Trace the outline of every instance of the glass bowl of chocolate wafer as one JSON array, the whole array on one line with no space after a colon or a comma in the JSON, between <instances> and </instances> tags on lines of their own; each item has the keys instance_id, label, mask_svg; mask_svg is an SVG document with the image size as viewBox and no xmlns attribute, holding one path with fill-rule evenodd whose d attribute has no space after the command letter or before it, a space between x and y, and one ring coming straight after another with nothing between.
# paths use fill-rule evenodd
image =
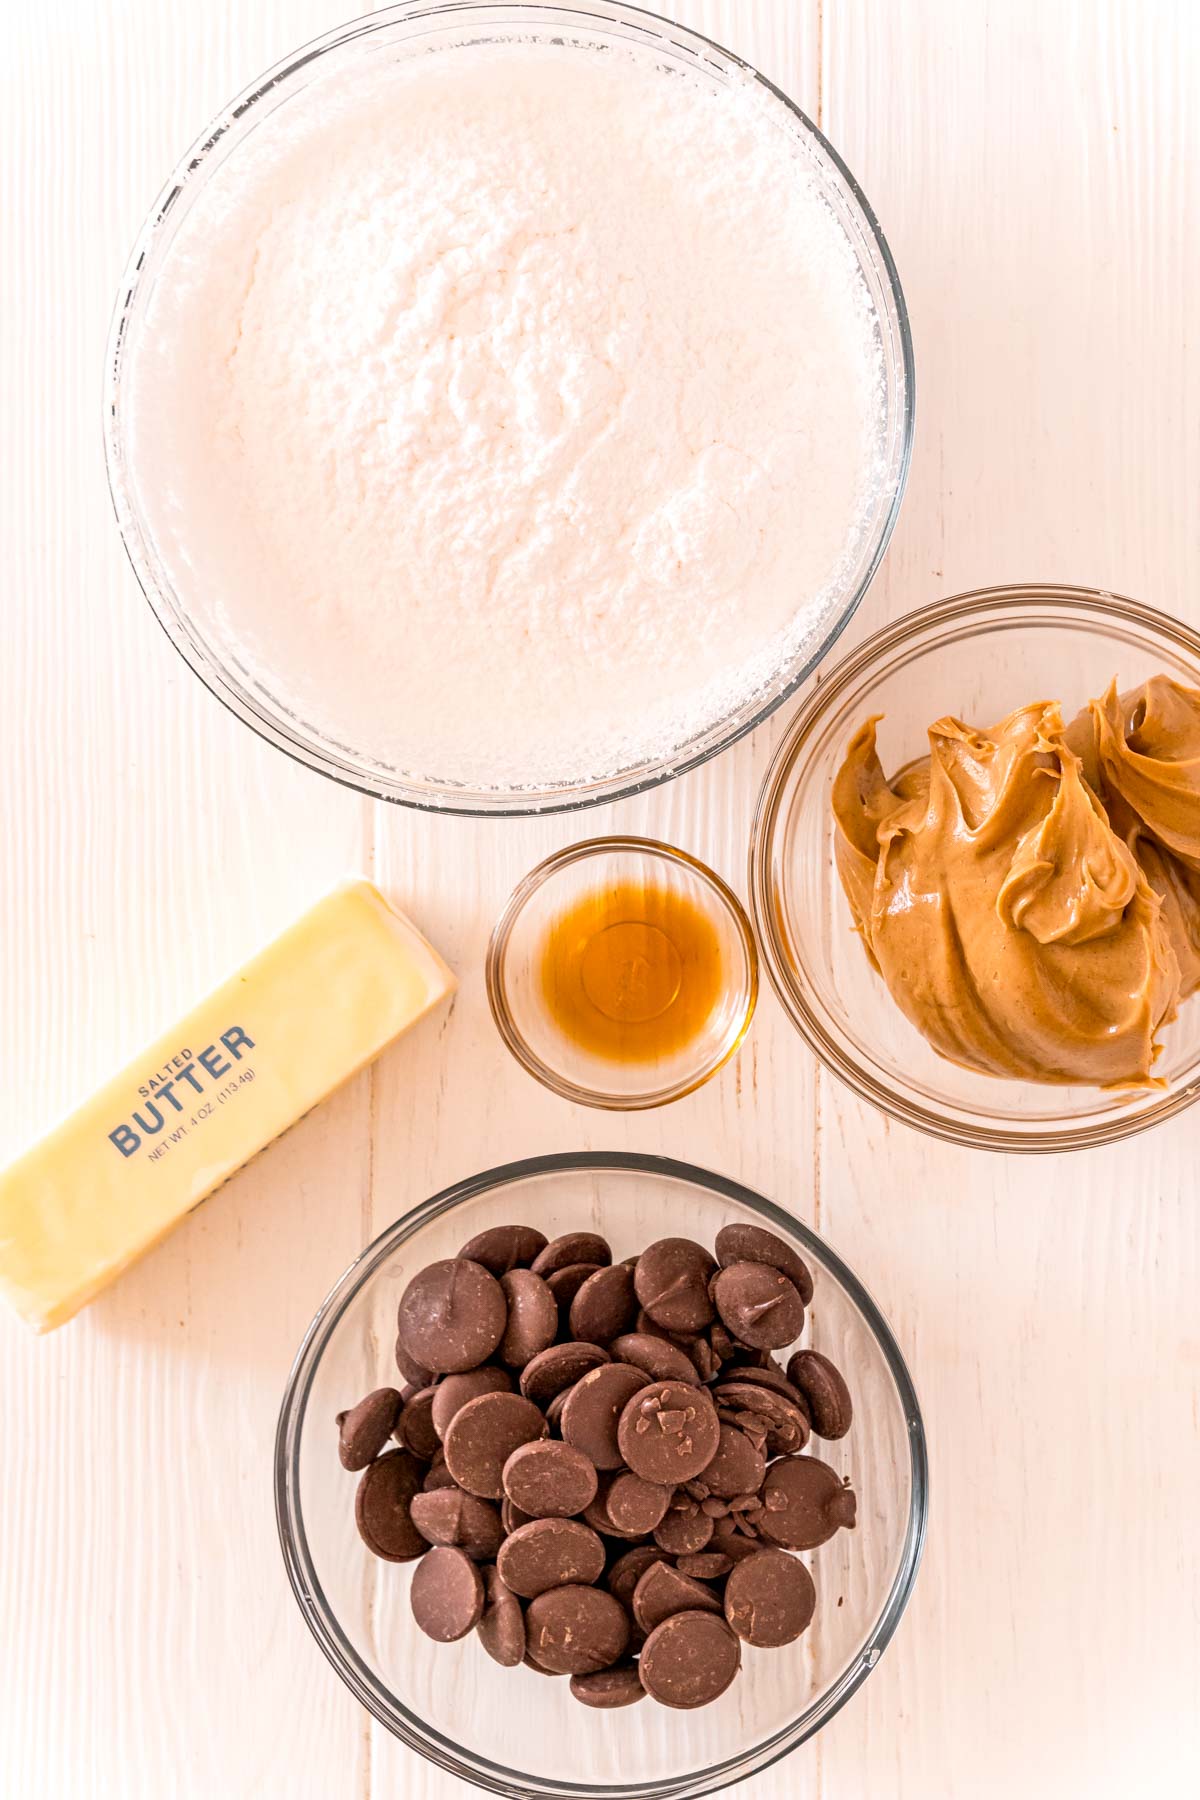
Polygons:
<instances>
[{"instance_id":1,"label":"glass bowl of chocolate wafer","mask_svg":"<svg viewBox=\"0 0 1200 1800\"><path fill-rule=\"evenodd\" d=\"M928 1506L925 1437L913 1384L889 1325L860 1280L819 1236L778 1205L727 1178L684 1164L628 1153L581 1152L514 1163L461 1181L404 1215L361 1254L319 1308L289 1377L277 1434L275 1481L280 1538L293 1591L321 1649L368 1712L405 1744L463 1780L506 1796L672 1796L702 1795L754 1774L815 1735L875 1670L907 1604L920 1560Z\"/></svg>"}]
</instances>

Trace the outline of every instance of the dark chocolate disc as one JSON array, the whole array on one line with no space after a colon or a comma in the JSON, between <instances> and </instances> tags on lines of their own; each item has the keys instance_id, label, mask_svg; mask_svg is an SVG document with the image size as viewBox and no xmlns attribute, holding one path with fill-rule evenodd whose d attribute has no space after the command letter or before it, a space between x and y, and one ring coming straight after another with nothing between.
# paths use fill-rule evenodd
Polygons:
<instances>
[{"instance_id":1,"label":"dark chocolate disc","mask_svg":"<svg viewBox=\"0 0 1200 1800\"><path fill-rule=\"evenodd\" d=\"M597 1472L591 1460L579 1450L566 1443L549 1438L520 1446L505 1462L502 1477L506 1494L530 1518L573 1517L583 1512L597 1493Z\"/></svg>"},{"instance_id":2,"label":"dark chocolate disc","mask_svg":"<svg viewBox=\"0 0 1200 1800\"><path fill-rule=\"evenodd\" d=\"M769 1358L767 1367L758 1362L746 1363L741 1361L742 1352L731 1366L722 1369L721 1381L735 1381L770 1389L803 1409L807 1406L802 1394L774 1363L769 1352L751 1352L750 1355Z\"/></svg>"},{"instance_id":3,"label":"dark chocolate disc","mask_svg":"<svg viewBox=\"0 0 1200 1800\"><path fill-rule=\"evenodd\" d=\"M636 1541L645 1536L643 1532L622 1528L610 1517L607 1504L609 1491L615 1476L612 1472L601 1474L597 1493L584 1511L583 1519L596 1531L604 1535L621 1540Z\"/></svg>"},{"instance_id":4,"label":"dark chocolate disc","mask_svg":"<svg viewBox=\"0 0 1200 1800\"><path fill-rule=\"evenodd\" d=\"M589 1586L569 1585L554 1588L532 1599L526 1611L527 1642L532 1653L542 1668L564 1674L587 1674L609 1667L625 1656L631 1632L628 1616L618 1601L604 1589Z\"/></svg>"},{"instance_id":5,"label":"dark chocolate disc","mask_svg":"<svg viewBox=\"0 0 1200 1800\"><path fill-rule=\"evenodd\" d=\"M398 1341L414 1362L441 1373L473 1369L488 1359L499 1344L507 1321L507 1307L498 1280L479 1264L467 1260L451 1259L432 1263L417 1273L405 1288L398 1310Z\"/></svg>"},{"instance_id":6,"label":"dark chocolate disc","mask_svg":"<svg viewBox=\"0 0 1200 1800\"><path fill-rule=\"evenodd\" d=\"M431 1385L417 1391L403 1406L396 1428L397 1440L423 1461L430 1462L439 1447L439 1437L434 1425L432 1414L433 1403L438 1390Z\"/></svg>"},{"instance_id":7,"label":"dark chocolate disc","mask_svg":"<svg viewBox=\"0 0 1200 1800\"><path fill-rule=\"evenodd\" d=\"M618 1557L608 1570L604 1578L606 1586L627 1609L631 1611L633 1594L640 1577L652 1563L668 1561L668 1553L654 1545L642 1543L635 1546Z\"/></svg>"},{"instance_id":8,"label":"dark chocolate disc","mask_svg":"<svg viewBox=\"0 0 1200 1800\"><path fill-rule=\"evenodd\" d=\"M353 1407L337 1415L339 1435L339 1458L346 1471L357 1472L366 1468L382 1451L395 1426L401 1404L401 1395L393 1387L381 1387L368 1394Z\"/></svg>"},{"instance_id":9,"label":"dark chocolate disc","mask_svg":"<svg viewBox=\"0 0 1200 1800\"><path fill-rule=\"evenodd\" d=\"M506 1538L497 1555L497 1567L502 1578L511 1591L526 1599L532 1599L556 1587L571 1584L591 1584L598 1580L606 1560L603 1544L595 1532L577 1520L542 1517L520 1527Z\"/></svg>"},{"instance_id":10,"label":"dark chocolate disc","mask_svg":"<svg viewBox=\"0 0 1200 1800\"><path fill-rule=\"evenodd\" d=\"M687 1238L664 1238L650 1245L641 1254L635 1272L636 1293L641 1306L655 1323L672 1332L698 1333L713 1321L714 1311L708 1292L709 1279L717 1267L715 1259L700 1245Z\"/></svg>"},{"instance_id":11,"label":"dark chocolate disc","mask_svg":"<svg viewBox=\"0 0 1200 1800\"><path fill-rule=\"evenodd\" d=\"M719 1440L719 1422L713 1401L706 1390L671 1381L652 1383L629 1399L621 1415L617 1435L620 1459L646 1480L673 1487L701 1473L716 1452Z\"/></svg>"},{"instance_id":12,"label":"dark chocolate disc","mask_svg":"<svg viewBox=\"0 0 1200 1800\"><path fill-rule=\"evenodd\" d=\"M779 1269L795 1286L804 1305L808 1306L812 1301L814 1288L811 1272L799 1254L781 1238L763 1228L749 1224L732 1224L722 1228L717 1234L715 1244L718 1262L724 1267L739 1262L760 1262Z\"/></svg>"},{"instance_id":13,"label":"dark chocolate disc","mask_svg":"<svg viewBox=\"0 0 1200 1800\"><path fill-rule=\"evenodd\" d=\"M804 1327L804 1308L795 1285L778 1269L762 1262L739 1262L722 1269L713 1283L713 1297L722 1321L733 1336L753 1348L769 1350L781 1348L795 1341Z\"/></svg>"},{"instance_id":14,"label":"dark chocolate disc","mask_svg":"<svg viewBox=\"0 0 1200 1800\"><path fill-rule=\"evenodd\" d=\"M414 1574L410 1594L411 1610L420 1629L438 1642L452 1642L468 1634L479 1622L484 1606L484 1584L478 1567L462 1550L437 1546L426 1555Z\"/></svg>"},{"instance_id":15,"label":"dark chocolate disc","mask_svg":"<svg viewBox=\"0 0 1200 1800\"><path fill-rule=\"evenodd\" d=\"M732 1378L722 1378L712 1389L713 1398L726 1422L736 1424L755 1440L761 1437L768 1456L792 1454L802 1449L808 1441L811 1427L806 1403L801 1398L791 1399L775 1389Z\"/></svg>"},{"instance_id":16,"label":"dark chocolate disc","mask_svg":"<svg viewBox=\"0 0 1200 1800\"><path fill-rule=\"evenodd\" d=\"M763 1454L743 1431L726 1423L720 1423L717 1451L703 1472L703 1480L712 1495L725 1498L758 1492L765 1474L766 1462Z\"/></svg>"},{"instance_id":17,"label":"dark chocolate disc","mask_svg":"<svg viewBox=\"0 0 1200 1800\"><path fill-rule=\"evenodd\" d=\"M699 1385L699 1376L693 1359L688 1353L665 1337L641 1332L627 1332L615 1338L609 1346L613 1358L641 1369L654 1381L675 1380L691 1385Z\"/></svg>"},{"instance_id":18,"label":"dark chocolate disc","mask_svg":"<svg viewBox=\"0 0 1200 1800\"><path fill-rule=\"evenodd\" d=\"M401 1562L423 1556L428 1548L427 1542L413 1523L410 1512L411 1500L421 1489L424 1466L406 1449L398 1449L386 1453L370 1465L361 1476L356 1493L355 1514L359 1532L369 1549L385 1560Z\"/></svg>"},{"instance_id":19,"label":"dark chocolate disc","mask_svg":"<svg viewBox=\"0 0 1200 1800\"><path fill-rule=\"evenodd\" d=\"M623 1707L645 1698L645 1690L642 1686L636 1662L626 1661L593 1673L573 1675L570 1680L570 1691L576 1699L593 1708L612 1709Z\"/></svg>"},{"instance_id":20,"label":"dark chocolate disc","mask_svg":"<svg viewBox=\"0 0 1200 1800\"><path fill-rule=\"evenodd\" d=\"M432 1426L439 1440L443 1439L455 1413L471 1400L489 1392L512 1392L514 1385L513 1377L491 1364L478 1369L446 1376L433 1391L431 1406Z\"/></svg>"},{"instance_id":21,"label":"dark chocolate disc","mask_svg":"<svg viewBox=\"0 0 1200 1800\"><path fill-rule=\"evenodd\" d=\"M615 1474L606 1491L605 1506L609 1521L622 1533L632 1532L640 1536L653 1532L665 1516L672 1498L672 1490L661 1485L650 1483L629 1470Z\"/></svg>"},{"instance_id":22,"label":"dark chocolate disc","mask_svg":"<svg viewBox=\"0 0 1200 1800\"><path fill-rule=\"evenodd\" d=\"M568 1342L552 1345L531 1359L521 1372L520 1391L543 1408L558 1394L570 1387L592 1370L611 1361L608 1352L600 1346L585 1343Z\"/></svg>"},{"instance_id":23,"label":"dark chocolate disc","mask_svg":"<svg viewBox=\"0 0 1200 1800\"><path fill-rule=\"evenodd\" d=\"M798 1639L810 1624L815 1608L815 1588L809 1572L798 1559L779 1549L766 1548L741 1562L730 1572L724 1591L724 1614L731 1628L746 1642L757 1647L772 1648L784 1646Z\"/></svg>"},{"instance_id":24,"label":"dark chocolate disc","mask_svg":"<svg viewBox=\"0 0 1200 1800\"><path fill-rule=\"evenodd\" d=\"M690 1502L687 1508L670 1508L654 1532L655 1542L664 1550L674 1555L696 1554L706 1548L713 1536L714 1519L702 1511L697 1503Z\"/></svg>"},{"instance_id":25,"label":"dark chocolate disc","mask_svg":"<svg viewBox=\"0 0 1200 1800\"><path fill-rule=\"evenodd\" d=\"M581 1287L602 1266L591 1263L570 1264L543 1277L546 1285L554 1299L558 1310L559 1326L564 1337L573 1337L569 1322L571 1306Z\"/></svg>"},{"instance_id":26,"label":"dark chocolate disc","mask_svg":"<svg viewBox=\"0 0 1200 1800\"><path fill-rule=\"evenodd\" d=\"M820 1437L829 1440L841 1439L849 1431L853 1414L851 1395L844 1378L834 1364L821 1353L810 1348L795 1353L788 1362L788 1378L804 1397L814 1430Z\"/></svg>"},{"instance_id":27,"label":"dark chocolate disc","mask_svg":"<svg viewBox=\"0 0 1200 1800\"><path fill-rule=\"evenodd\" d=\"M494 1566L488 1565L483 1569L484 1589L484 1608L476 1629L486 1653L502 1666L513 1667L521 1663L525 1653L525 1631L523 1610L519 1601L505 1585Z\"/></svg>"},{"instance_id":28,"label":"dark chocolate disc","mask_svg":"<svg viewBox=\"0 0 1200 1800\"><path fill-rule=\"evenodd\" d=\"M586 1455L601 1470L617 1469L628 1460L618 1443L618 1426L627 1403L648 1386L648 1377L640 1370L626 1364L608 1363L594 1369L571 1387L563 1406L561 1424L563 1438Z\"/></svg>"},{"instance_id":29,"label":"dark chocolate disc","mask_svg":"<svg viewBox=\"0 0 1200 1800\"><path fill-rule=\"evenodd\" d=\"M774 1462L768 1470L763 1488L763 1512L757 1523L759 1532L774 1543L795 1550L813 1549L831 1538L840 1527L854 1528L857 1498L831 1467L813 1456L793 1456Z\"/></svg>"},{"instance_id":30,"label":"dark chocolate disc","mask_svg":"<svg viewBox=\"0 0 1200 1800\"><path fill-rule=\"evenodd\" d=\"M572 1232L557 1237L544 1246L531 1265L534 1272L544 1277L574 1264L590 1264L605 1267L613 1262L611 1248L603 1237L591 1232Z\"/></svg>"},{"instance_id":31,"label":"dark chocolate disc","mask_svg":"<svg viewBox=\"0 0 1200 1800\"><path fill-rule=\"evenodd\" d=\"M477 1561L491 1561L499 1551L504 1535L499 1510L495 1505L452 1485L414 1495L410 1505L412 1522L430 1544L460 1548Z\"/></svg>"},{"instance_id":32,"label":"dark chocolate disc","mask_svg":"<svg viewBox=\"0 0 1200 1800\"><path fill-rule=\"evenodd\" d=\"M547 1241L544 1234L527 1225L507 1225L488 1228L469 1240L458 1253L459 1258L477 1262L498 1278L519 1266L529 1266L546 1246Z\"/></svg>"},{"instance_id":33,"label":"dark chocolate disc","mask_svg":"<svg viewBox=\"0 0 1200 1800\"><path fill-rule=\"evenodd\" d=\"M559 1326L558 1304L545 1281L528 1269L517 1268L500 1277L508 1308L508 1320L497 1354L502 1362L513 1369L522 1369L537 1355L555 1342Z\"/></svg>"},{"instance_id":34,"label":"dark chocolate disc","mask_svg":"<svg viewBox=\"0 0 1200 1800\"><path fill-rule=\"evenodd\" d=\"M511 1453L522 1444L546 1436L549 1428L538 1406L521 1395L505 1392L486 1393L470 1401L453 1415L444 1442L446 1464L457 1483L468 1491L489 1499L501 1499L504 1493L502 1470Z\"/></svg>"},{"instance_id":35,"label":"dark chocolate disc","mask_svg":"<svg viewBox=\"0 0 1200 1800\"><path fill-rule=\"evenodd\" d=\"M665 1618L679 1612L698 1609L720 1611L720 1602L712 1589L665 1562L650 1564L639 1579L632 1597L633 1616L643 1631L649 1633Z\"/></svg>"},{"instance_id":36,"label":"dark chocolate disc","mask_svg":"<svg viewBox=\"0 0 1200 1800\"><path fill-rule=\"evenodd\" d=\"M706 1611L674 1613L653 1630L642 1649L639 1666L642 1683L652 1698L672 1708L691 1709L714 1701L730 1686L740 1667L740 1643L719 1614Z\"/></svg>"},{"instance_id":37,"label":"dark chocolate disc","mask_svg":"<svg viewBox=\"0 0 1200 1800\"><path fill-rule=\"evenodd\" d=\"M598 1268L582 1283L570 1304L569 1327L572 1338L607 1345L615 1338L628 1330L638 1310L632 1271L623 1265Z\"/></svg>"}]
</instances>

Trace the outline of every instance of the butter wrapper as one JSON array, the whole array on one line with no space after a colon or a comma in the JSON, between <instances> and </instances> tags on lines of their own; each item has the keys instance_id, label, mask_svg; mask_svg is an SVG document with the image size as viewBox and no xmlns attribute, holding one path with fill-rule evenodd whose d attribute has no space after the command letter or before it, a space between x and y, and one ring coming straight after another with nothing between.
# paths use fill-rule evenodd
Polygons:
<instances>
[{"instance_id":1,"label":"butter wrapper","mask_svg":"<svg viewBox=\"0 0 1200 1800\"><path fill-rule=\"evenodd\" d=\"M35 1331L46 1332L66 1322L244 1164L454 991L454 977L435 951L370 882L354 878L334 889L0 1175L0 1292Z\"/></svg>"}]
</instances>

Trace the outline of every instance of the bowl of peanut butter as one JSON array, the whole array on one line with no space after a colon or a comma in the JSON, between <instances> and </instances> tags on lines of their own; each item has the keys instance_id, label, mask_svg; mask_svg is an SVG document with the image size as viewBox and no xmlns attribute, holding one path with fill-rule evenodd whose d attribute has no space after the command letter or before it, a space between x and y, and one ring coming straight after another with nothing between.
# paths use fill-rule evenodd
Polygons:
<instances>
[{"instance_id":1,"label":"bowl of peanut butter","mask_svg":"<svg viewBox=\"0 0 1200 1800\"><path fill-rule=\"evenodd\" d=\"M767 972L793 1022L819 1058L854 1090L904 1122L949 1140L1005 1151L1058 1151L1112 1141L1174 1115L1200 1094L1200 636L1169 616L1122 596L1087 589L1029 585L968 593L922 608L881 631L839 664L808 697L775 757L759 802L750 854L753 910Z\"/></svg>"}]
</instances>

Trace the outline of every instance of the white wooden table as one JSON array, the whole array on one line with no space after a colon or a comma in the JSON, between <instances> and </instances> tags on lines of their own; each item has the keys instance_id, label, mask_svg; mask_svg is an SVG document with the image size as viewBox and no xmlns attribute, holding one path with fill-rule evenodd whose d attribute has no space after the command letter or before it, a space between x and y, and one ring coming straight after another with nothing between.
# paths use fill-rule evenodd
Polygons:
<instances>
[{"instance_id":1,"label":"white wooden table","mask_svg":"<svg viewBox=\"0 0 1200 1800\"><path fill-rule=\"evenodd\" d=\"M626 1119L573 1109L542 1091L509 1061L489 1022L480 972L487 932L503 896L535 859L593 830L648 830L701 854L743 889L747 821L780 722L688 779L618 809L531 824L431 819L367 802L294 766L231 719L178 661L140 598L110 515L100 448L100 370L109 310L127 249L162 177L197 128L258 69L343 16L340 0L44 0L19 8L5 44L2 158L3 376L0 949L0 1157L16 1151L342 871L370 871L423 925L463 976L449 1023L416 1034L263 1157L70 1328L43 1342L0 1320L0 1793L19 1798L441 1800L461 1787L408 1755L361 1712L321 1660L287 1588L274 1535L270 1451L280 1388L305 1324L335 1275L370 1236L437 1186L511 1156L583 1145L680 1153L740 1177L816 1223L864 1274L889 1312L917 1379L930 1431L934 1490L930 1543L912 1606L880 1669L825 1734L757 1783L758 1800L975 1800L1197 1793L1200 1782L1200 1206L1195 1192L1200 1113L1117 1148L1064 1159L1008 1160L961 1152L892 1127L819 1074L769 994L740 1060L702 1093L660 1113ZM935 596L995 581L1036 577L1109 585L1200 621L1200 7L1179 0L682 0L663 7L749 57L818 119L864 185L895 251L913 318L919 390L916 455L901 525L853 635Z\"/></svg>"}]
</instances>

